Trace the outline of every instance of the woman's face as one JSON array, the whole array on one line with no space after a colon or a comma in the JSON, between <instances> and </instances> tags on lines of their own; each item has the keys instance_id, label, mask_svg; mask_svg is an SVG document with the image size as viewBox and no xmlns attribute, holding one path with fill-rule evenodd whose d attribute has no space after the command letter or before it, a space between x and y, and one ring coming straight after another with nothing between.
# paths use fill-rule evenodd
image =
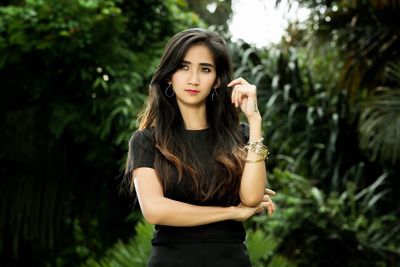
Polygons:
<instances>
[{"instance_id":1,"label":"woman's face","mask_svg":"<svg viewBox=\"0 0 400 267\"><path fill-rule=\"evenodd\" d=\"M179 67L172 76L171 80L173 89L179 106L190 106L192 107L205 105L206 99L213 87L217 85L216 80L217 76L216 72L216 68L213 56L210 50L204 45L199 44L190 46Z\"/></svg>"}]
</instances>

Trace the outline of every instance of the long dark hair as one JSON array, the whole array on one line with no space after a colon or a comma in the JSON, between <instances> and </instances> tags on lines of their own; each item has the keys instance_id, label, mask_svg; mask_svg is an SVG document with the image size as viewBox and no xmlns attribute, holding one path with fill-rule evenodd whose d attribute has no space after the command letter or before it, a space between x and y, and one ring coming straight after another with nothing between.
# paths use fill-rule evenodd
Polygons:
<instances>
[{"instance_id":1,"label":"long dark hair","mask_svg":"<svg viewBox=\"0 0 400 267\"><path fill-rule=\"evenodd\" d=\"M244 164L244 153L242 149L243 143L239 128L239 115L237 110L231 103L231 92L227 85L231 80L232 65L225 42L217 33L196 28L186 30L173 36L167 44L163 55L150 84L147 106L143 113L139 116L140 124L139 129L151 128L157 149L161 153L156 153L154 167L161 181L165 193L172 183L174 178L174 168L178 171L179 176L178 181L179 183L184 175L191 178L192 192L196 199L200 201L205 201L214 197L224 197L229 199L229 204L238 203L240 182ZM219 80L218 97L217 101L211 99L211 94L207 97L206 104L207 120L211 133L211 143L213 157L216 167L214 171L213 179L206 175L206 166L193 157L187 138L182 117L175 97L167 97L165 92L172 75L179 67L188 49L197 44L205 45L212 53L216 67L217 80Z\"/></svg>"}]
</instances>

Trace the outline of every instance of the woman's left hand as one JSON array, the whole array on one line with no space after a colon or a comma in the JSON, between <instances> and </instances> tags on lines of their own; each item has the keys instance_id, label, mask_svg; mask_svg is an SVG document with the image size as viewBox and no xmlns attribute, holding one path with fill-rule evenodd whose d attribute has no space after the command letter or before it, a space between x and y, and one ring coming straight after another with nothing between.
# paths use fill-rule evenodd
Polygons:
<instances>
[{"instance_id":1,"label":"woman's left hand","mask_svg":"<svg viewBox=\"0 0 400 267\"><path fill-rule=\"evenodd\" d=\"M265 188L264 196L263 198L263 202L264 202L267 209L269 215L271 216L276 209L276 206L272 200L271 197L276 195L276 193L272 190L268 188Z\"/></svg>"},{"instance_id":2,"label":"woman's left hand","mask_svg":"<svg viewBox=\"0 0 400 267\"><path fill-rule=\"evenodd\" d=\"M246 80L241 77L231 81L227 86L229 87L233 87L231 98L232 103L237 107L240 106L241 110L246 116L249 119L253 117L261 117L258 108L257 99L256 86L248 83Z\"/></svg>"}]
</instances>

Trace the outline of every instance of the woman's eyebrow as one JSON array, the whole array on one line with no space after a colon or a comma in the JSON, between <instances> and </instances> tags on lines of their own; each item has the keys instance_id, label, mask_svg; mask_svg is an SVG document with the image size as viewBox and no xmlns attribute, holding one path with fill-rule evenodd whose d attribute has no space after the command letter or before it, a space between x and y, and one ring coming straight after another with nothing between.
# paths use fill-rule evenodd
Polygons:
<instances>
[{"instance_id":1,"label":"woman's eyebrow","mask_svg":"<svg viewBox=\"0 0 400 267\"><path fill-rule=\"evenodd\" d=\"M209 63L199 63L199 65L213 68L214 66L213 64ZM191 63L191 62L186 60L182 60L181 64L185 64L190 65Z\"/></svg>"},{"instance_id":2,"label":"woman's eyebrow","mask_svg":"<svg viewBox=\"0 0 400 267\"><path fill-rule=\"evenodd\" d=\"M204 66L213 68L215 66L213 64L209 63L200 63L201 66Z\"/></svg>"}]
</instances>

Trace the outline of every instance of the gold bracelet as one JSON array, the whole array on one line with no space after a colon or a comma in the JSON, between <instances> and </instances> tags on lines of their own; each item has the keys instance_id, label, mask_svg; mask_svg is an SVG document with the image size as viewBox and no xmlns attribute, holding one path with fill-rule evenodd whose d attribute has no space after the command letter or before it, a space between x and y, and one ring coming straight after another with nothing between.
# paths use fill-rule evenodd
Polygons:
<instances>
[{"instance_id":1,"label":"gold bracelet","mask_svg":"<svg viewBox=\"0 0 400 267\"><path fill-rule=\"evenodd\" d=\"M263 144L263 142L264 138L262 136L259 140L253 141L248 141L248 145L251 146L259 144Z\"/></svg>"},{"instance_id":2,"label":"gold bracelet","mask_svg":"<svg viewBox=\"0 0 400 267\"><path fill-rule=\"evenodd\" d=\"M246 163L255 163L265 161L265 159L263 158L256 160L245 160Z\"/></svg>"},{"instance_id":3,"label":"gold bracelet","mask_svg":"<svg viewBox=\"0 0 400 267\"><path fill-rule=\"evenodd\" d=\"M264 159L268 159L270 153L268 147L263 144L263 138L258 139L260 140L250 142L249 140L248 144L244 147L247 151L252 151L259 155L261 155Z\"/></svg>"}]
</instances>

